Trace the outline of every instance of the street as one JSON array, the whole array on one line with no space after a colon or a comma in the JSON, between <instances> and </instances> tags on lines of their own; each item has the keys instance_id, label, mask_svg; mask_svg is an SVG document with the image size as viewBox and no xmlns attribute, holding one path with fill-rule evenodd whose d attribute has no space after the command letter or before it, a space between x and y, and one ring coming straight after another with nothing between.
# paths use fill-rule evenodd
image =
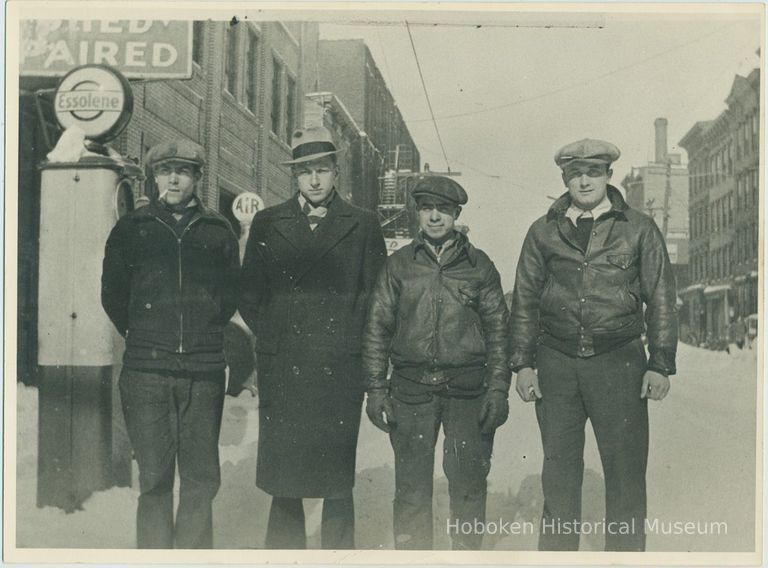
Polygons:
<instances>
[{"instance_id":1,"label":"street","mask_svg":"<svg viewBox=\"0 0 768 568\"><path fill-rule=\"evenodd\" d=\"M756 416L756 351L712 352L680 344L678 359L679 374L673 378L671 394L664 402L650 402L651 435L648 474L648 525L652 528L647 540L648 551L748 551L754 548ZM37 425L37 390L19 383L18 411L19 439L17 471L17 543L19 547L134 548L136 489L117 488L94 494L84 505L83 510L68 515L55 508L35 508ZM258 418L255 398L246 392L226 401L221 440L222 485L214 505L215 547L228 549L259 548L263 545L270 498L254 486ZM540 478L542 455L533 405L521 403L513 391L510 401L510 419L497 433L489 486L487 519L538 523L542 502ZM364 416L358 451L358 474L355 493L357 546L365 549L392 548L391 502L394 491L393 454L387 436L374 428ZM583 502L583 521L598 521L603 518L604 496L602 473L592 431L587 432ZM438 444L435 480L435 547L450 548L446 525L448 509L447 483L441 469L441 449ZM484 548L503 550L536 550L536 533L513 535L486 537ZM320 500L305 501L310 547L319 547ZM603 536L582 534L581 550L602 550ZM695 523L695 534L686 534L685 522Z\"/></svg>"}]
</instances>

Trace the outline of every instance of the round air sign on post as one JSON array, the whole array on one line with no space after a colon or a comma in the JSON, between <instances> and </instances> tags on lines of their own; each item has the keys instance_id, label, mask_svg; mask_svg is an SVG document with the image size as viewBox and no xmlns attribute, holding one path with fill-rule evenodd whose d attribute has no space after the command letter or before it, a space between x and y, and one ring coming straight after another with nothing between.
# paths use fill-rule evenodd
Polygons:
<instances>
[{"instance_id":1,"label":"round air sign on post","mask_svg":"<svg viewBox=\"0 0 768 568\"><path fill-rule=\"evenodd\" d=\"M75 68L63 77L55 93L54 108L56 118L60 125L65 129L75 125L83 130L87 139L99 142L104 142L115 139L130 121L133 107L133 97L130 83L116 70L104 65L86 65Z\"/></svg>"},{"instance_id":2,"label":"round air sign on post","mask_svg":"<svg viewBox=\"0 0 768 568\"><path fill-rule=\"evenodd\" d=\"M264 202L260 196L255 193L246 190L238 195L233 202L232 207L233 214L241 224L250 224L257 212L263 210L265 206Z\"/></svg>"}]
</instances>

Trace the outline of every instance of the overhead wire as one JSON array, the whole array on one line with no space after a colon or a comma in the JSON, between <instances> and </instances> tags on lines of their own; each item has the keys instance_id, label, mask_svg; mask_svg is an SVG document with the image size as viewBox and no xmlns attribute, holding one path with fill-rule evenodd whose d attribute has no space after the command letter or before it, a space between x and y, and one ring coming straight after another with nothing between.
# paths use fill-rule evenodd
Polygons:
<instances>
[{"instance_id":1,"label":"overhead wire","mask_svg":"<svg viewBox=\"0 0 768 568\"><path fill-rule=\"evenodd\" d=\"M451 168L437 123L427 89L426 85L413 38L408 21L405 21L406 28L410 41L417 67L423 89L437 137L441 147L443 155L449 173Z\"/></svg>"},{"instance_id":2,"label":"overhead wire","mask_svg":"<svg viewBox=\"0 0 768 568\"><path fill-rule=\"evenodd\" d=\"M642 59L579 82L570 84L541 94L482 109L452 114L441 115L437 118L444 119L450 119L476 115L494 111L515 106L564 92L578 87L582 87L592 83L606 78L618 73L640 65L674 51L703 40L724 30L737 24L736 23L720 27L711 32L704 34L686 42L681 43ZM413 119L407 122L413 123L424 122L436 119L432 113L432 119Z\"/></svg>"}]
</instances>

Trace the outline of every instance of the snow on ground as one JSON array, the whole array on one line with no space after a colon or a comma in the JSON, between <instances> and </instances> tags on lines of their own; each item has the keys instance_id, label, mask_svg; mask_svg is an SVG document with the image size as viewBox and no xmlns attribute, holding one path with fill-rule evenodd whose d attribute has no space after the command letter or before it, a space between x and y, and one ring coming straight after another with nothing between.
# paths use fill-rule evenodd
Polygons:
<instances>
[{"instance_id":1,"label":"snow on ground","mask_svg":"<svg viewBox=\"0 0 768 568\"><path fill-rule=\"evenodd\" d=\"M649 517L662 521L727 522L727 535L648 535L648 550L736 551L754 548L756 392L756 351L713 352L680 344L677 375L672 380L672 390L665 402L650 402L651 436L648 475ZM51 507L39 509L35 506L37 455L37 389L18 384L17 545L23 547L131 548L134 544L137 488L116 488L96 493L83 504L83 510L69 514ZM222 486L214 504L216 548L262 548L271 498L255 487L255 459L258 434L257 399L244 391L238 398L227 397L221 439ZM542 506L540 475L542 455L533 404L523 404L512 392L510 421L497 432L492 469L489 478L488 518L537 522ZM364 418L360 434L357 483L355 488L357 545L361 548L392 548L391 502L394 492L393 455L387 437ZM603 519L604 495L602 472L594 439L588 430L583 497L584 520ZM435 546L442 549L451 547L445 529L448 511L447 482L442 472L440 441L436 452L435 513ZM487 537L484 547L511 550L535 550L537 535ZM305 500L310 547L319 547L320 500ZM582 550L600 550L604 541L599 535L582 536Z\"/></svg>"}]
</instances>

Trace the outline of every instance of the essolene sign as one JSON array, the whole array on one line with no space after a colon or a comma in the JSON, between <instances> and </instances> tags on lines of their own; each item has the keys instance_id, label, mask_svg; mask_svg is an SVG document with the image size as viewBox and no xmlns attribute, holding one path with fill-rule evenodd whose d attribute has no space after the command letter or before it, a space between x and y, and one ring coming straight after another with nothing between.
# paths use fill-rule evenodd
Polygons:
<instances>
[{"instance_id":1,"label":"essolene sign","mask_svg":"<svg viewBox=\"0 0 768 568\"><path fill-rule=\"evenodd\" d=\"M118 71L104 65L85 65L74 69L64 76L56 91L54 101L54 110L57 121L65 129L76 125L84 131L87 139L101 142L105 142L117 137L129 122L133 107L133 97L131 88L128 82Z\"/></svg>"}]
</instances>

